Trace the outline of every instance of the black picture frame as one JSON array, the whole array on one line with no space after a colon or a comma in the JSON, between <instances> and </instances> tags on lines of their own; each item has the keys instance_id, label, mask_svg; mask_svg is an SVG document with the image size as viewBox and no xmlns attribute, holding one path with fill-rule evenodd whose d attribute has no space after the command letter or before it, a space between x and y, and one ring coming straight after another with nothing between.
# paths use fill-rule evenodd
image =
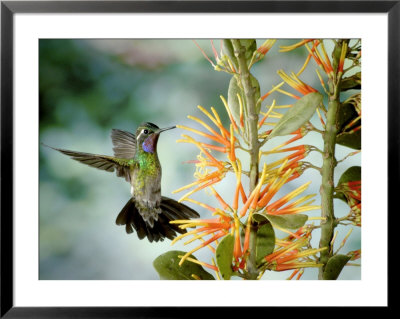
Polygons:
<instances>
[{"instance_id":1,"label":"black picture frame","mask_svg":"<svg viewBox=\"0 0 400 319\"><path fill-rule=\"evenodd\" d=\"M13 113L13 27L14 13L123 13L130 12L143 13L148 12L171 13L243 12L250 13L262 12L271 13L388 13L388 155L388 197L389 209L396 210L394 200L398 196L396 184L399 180L398 165L399 161L400 127L398 123L400 105L399 101L400 83L399 79L400 69L399 57L400 53L400 0L394 1L1 1L1 282L1 307L0 318L11 318L173 318L204 315L209 311L213 316L218 315L226 316L232 313L239 315L238 310L222 308L215 309L199 308L194 312L177 307L29 307L15 307L13 300L13 171ZM310 310L299 308L297 313L301 315ZM260 311L258 307L252 311ZM243 308L239 311L245 313ZM387 304L390 305L390 297Z\"/></svg>"}]
</instances>

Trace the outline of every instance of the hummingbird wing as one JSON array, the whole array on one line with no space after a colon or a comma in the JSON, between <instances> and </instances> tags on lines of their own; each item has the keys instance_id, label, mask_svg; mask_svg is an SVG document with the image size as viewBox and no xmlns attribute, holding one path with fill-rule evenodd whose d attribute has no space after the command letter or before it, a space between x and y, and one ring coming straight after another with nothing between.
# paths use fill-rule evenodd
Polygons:
<instances>
[{"instance_id":1,"label":"hummingbird wing","mask_svg":"<svg viewBox=\"0 0 400 319\"><path fill-rule=\"evenodd\" d=\"M114 148L113 147L114 152L114 156L118 158L130 159L134 158L136 150L136 139L135 135L129 132L117 129L112 129L111 133L111 137Z\"/></svg>"},{"instance_id":2,"label":"hummingbird wing","mask_svg":"<svg viewBox=\"0 0 400 319\"><path fill-rule=\"evenodd\" d=\"M113 172L116 170L118 177L124 177L129 183L130 179L130 166L135 163L132 159L130 160L122 158L118 158L110 156L93 154L89 153L79 152L62 149L55 148L48 146L49 147L71 157L73 159L82 163L98 169L104 170L109 172Z\"/></svg>"}]
</instances>

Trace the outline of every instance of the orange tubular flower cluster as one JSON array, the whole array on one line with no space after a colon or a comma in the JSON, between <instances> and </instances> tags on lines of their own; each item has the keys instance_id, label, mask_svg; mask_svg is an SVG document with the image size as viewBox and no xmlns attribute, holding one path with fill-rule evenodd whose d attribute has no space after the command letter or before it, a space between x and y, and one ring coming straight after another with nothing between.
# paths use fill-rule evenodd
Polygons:
<instances>
[{"instance_id":1,"label":"orange tubular flower cluster","mask_svg":"<svg viewBox=\"0 0 400 319\"><path fill-rule=\"evenodd\" d=\"M280 247L270 254L265 257L266 264L265 262L264 268L270 270L281 271L311 267L319 267L324 265L322 264L318 264L313 260L309 259L309 256L315 256L319 252L326 249L326 247L317 249L306 249L309 239L307 238L302 238L295 240L287 246Z\"/></svg>"},{"instance_id":2,"label":"orange tubular flower cluster","mask_svg":"<svg viewBox=\"0 0 400 319\"><path fill-rule=\"evenodd\" d=\"M317 92L317 90L300 80L296 74L292 73L289 77L283 70L279 70L277 73L282 79L282 80L297 91L303 95L306 95L313 92ZM296 99L299 99L301 97L295 96Z\"/></svg>"},{"instance_id":3,"label":"orange tubular flower cluster","mask_svg":"<svg viewBox=\"0 0 400 319\"><path fill-rule=\"evenodd\" d=\"M328 77L332 78L334 73L333 70L330 60L325 50L323 43L318 40L314 40L312 48L309 48L308 44L306 42L305 46L317 64L328 76ZM321 44L321 49L323 53L323 57L321 54L318 49L319 44L320 46Z\"/></svg>"},{"instance_id":4,"label":"orange tubular flower cluster","mask_svg":"<svg viewBox=\"0 0 400 319\"><path fill-rule=\"evenodd\" d=\"M193 116L188 116L188 118L197 122L203 126L209 132L207 133L185 126L177 125L177 127L200 135L220 144L221 145L213 145L198 141L187 135L181 135L185 138L177 141L178 142L191 143L195 145L200 149L201 153L198 157L198 161L190 161L196 164L197 169L195 175L197 181L176 190L172 193L176 193L196 186L198 186L179 199L179 201L187 200L188 196L202 189L209 187L223 179L228 171L233 168L237 177L242 174L240 162L236 157L236 147L240 144L234 134L234 127L238 127L230 114L231 122L229 131L223 126L219 115L215 109L211 107L212 114L201 106L198 106L201 112L209 118L217 128L219 132L214 129L203 121ZM211 154L211 150L227 154L228 161L222 161L217 159ZM213 193L225 210L228 206L213 188ZM243 200L246 196L241 183L238 181L237 190L241 195ZM211 173L207 167L216 168ZM221 97L225 105L225 99ZM229 116L229 108L227 110ZM203 158L202 154L206 155Z\"/></svg>"},{"instance_id":5,"label":"orange tubular flower cluster","mask_svg":"<svg viewBox=\"0 0 400 319\"><path fill-rule=\"evenodd\" d=\"M353 224L357 226L361 226L361 181L351 181L346 183L341 187L343 193L346 197L349 205L351 209L351 211L348 217L348 220L352 222Z\"/></svg>"},{"instance_id":6,"label":"orange tubular flower cluster","mask_svg":"<svg viewBox=\"0 0 400 319\"><path fill-rule=\"evenodd\" d=\"M353 224L357 226L361 226L361 181L350 181L342 184L338 186L337 191L343 194L347 198L347 202L351 209L349 214L344 219L348 220Z\"/></svg>"},{"instance_id":7,"label":"orange tubular flower cluster","mask_svg":"<svg viewBox=\"0 0 400 319\"><path fill-rule=\"evenodd\" d=\"M323 42L318 40L312 39L307 39L290 46L281 46L280 52L287 52L295 49L302 46L305 46L309 53L309 57L312 57L320 68L330 77L333 77L333 69L329 58L326 52ZM308 43L312 43L312 48L309 47ZM322 54L318 49L319 46L321 48Z\"/></svg>"},{"instance_id":8,"label":"orange tubular flower cluster","mask_svg":"<svg viewBox=\"0 0 400 319\"><path fill-rule=\"evenodd\" d=\"M177 190L173 193L193 188L178 201L188 201L201 206L215 214L220 215L216 218L193 220L180 220L171 222L183 229L194 227L197 228L177 237L173 243L187 236L194 236L184 244L190 243L196 240L202 240L201 244L181 257L180 265L186 260L191 261L189 255L207 245L214 252L216 250L210 245L230 233L234 236L233 258L235 262L233 266L234 270L245 269L249 251L250 233L252 217L255 212L260 212L273 215L279 215L296 214L321 207L311 205L313 195L304 196L292 202L290 202L308 187L309 183L303 185L279 199L273 199L282 186L300 175L304 169L301 160L310 152L310 147L304 145L289 147L287 145L301 138L307 133L308 129L299 129L292 133L293 137L264 154L291 152L286 157L271 163L264 165L256 186L250 194L245 193L241 180L242 174L242 164L235 151L240 145L235 135L241 126L241 121L237 124L234 120L225 99L221 98L231 121L229 130L224 128L217 112L212 107L210 112L199 106L200 111L209 118L216 128L210 126L200 119L189 115L189 119L195 121L204 127L206 132L180 125L176 126L213 141L216 145L198 141L187 135L182 135L183 139L177 141L194 144L201 152L196 161L190 161L196 164L196 181ZM230 171L236 175L236 185L232 203L227 203L214 188L214 184L218 183ZM288 264L283 262L281 258L271 260L272 264L279 264L276 270L299 268L297 261L307 267L311 262L304 264L304 254L301 245L292 249L293 257ZM208 188L218 201L222 209L218 209L192 199L188 197L199 190ZM288 232L295 241L305 234L303 228L295 233ZM217 160L212 154L212 150L226 155L226 161ZM273 102L264 119L272 115ZM215 266L202 262L204 266L215 270ZM241 218L246 218L246 225L242 225ZM239 196L244 204L239 208ZM244 226L245 228L244 238L240 237ZM288 246L292 244L290 240L283 249ZM261 157L265 152L260 152ZM259 123L261 128L263 123Z\"/></svg>"},{"instance_id":9,"label":"orange tubular flower cluster","mask_svg":"<svg viewBox=\"0 0 400 319\"><path fill-rule=\"evenodd\" d=\"M217 209L214 213L220 215L216 218L207 219L189 220L175 220L170 222L173 224L179 224L181 229L184 229L194 227L199 227L177 237L173 240L171 245L187 236L191 235L194 237L184 243L185 245L190 243L196 240L202 240L203 242L198 246L187 253L181 258L180 265L193 253L198 250L206 246L208 246L215 253L215 248L210 246L209 245L217 240L222 237L228 234L231 228L234 227L234 221L232 217ZM209 235L212 235L208 240L203 238Z\"/></svg>"}]
</instances>

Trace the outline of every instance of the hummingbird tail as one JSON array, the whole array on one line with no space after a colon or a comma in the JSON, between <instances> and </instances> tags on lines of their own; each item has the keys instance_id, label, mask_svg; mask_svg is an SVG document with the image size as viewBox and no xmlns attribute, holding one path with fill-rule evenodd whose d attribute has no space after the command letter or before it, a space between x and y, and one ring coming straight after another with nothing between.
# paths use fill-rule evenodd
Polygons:
<instances>
[{"instance_id":1,"label":"hummingbird tail","mask_svg":"<svg viewBox=\"0 0 400 319\"><path fill-rule=\"evenodd\" d=\"M147 224L143 219L137 208L133 199L129 199L129 200L118 215L116 221L116 225L125 225L126 232L129 234L135 230L139 239L147 237L150 242L156 241L154 242L163 241L165 237L171 240L177 236L177 233L186 233L186 230L181 229L176 225L168 223L172 220L181 219L187 219L193 217L199 217L198 213L189 207L166 197L162 197L160 206L162 213L158 215L158 220L154 221L153 227Z\"/></svg>"}]
</instances>

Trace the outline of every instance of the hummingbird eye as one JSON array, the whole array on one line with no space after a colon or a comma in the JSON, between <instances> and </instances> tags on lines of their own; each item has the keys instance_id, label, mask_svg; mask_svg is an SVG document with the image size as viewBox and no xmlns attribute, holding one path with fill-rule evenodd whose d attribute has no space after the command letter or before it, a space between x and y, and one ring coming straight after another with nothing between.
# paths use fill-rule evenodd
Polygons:
<instances>
[{"instance_id":1,"label":"hummingbird eye","mask_svg":"<svg viewBox=\"0 0 400 319\"><path fill-rule=\"evenodd\" d=\"M146 129L144 129L143 132L144 134L148 134L148 130Z\"/></svg>"}]
</instances>

